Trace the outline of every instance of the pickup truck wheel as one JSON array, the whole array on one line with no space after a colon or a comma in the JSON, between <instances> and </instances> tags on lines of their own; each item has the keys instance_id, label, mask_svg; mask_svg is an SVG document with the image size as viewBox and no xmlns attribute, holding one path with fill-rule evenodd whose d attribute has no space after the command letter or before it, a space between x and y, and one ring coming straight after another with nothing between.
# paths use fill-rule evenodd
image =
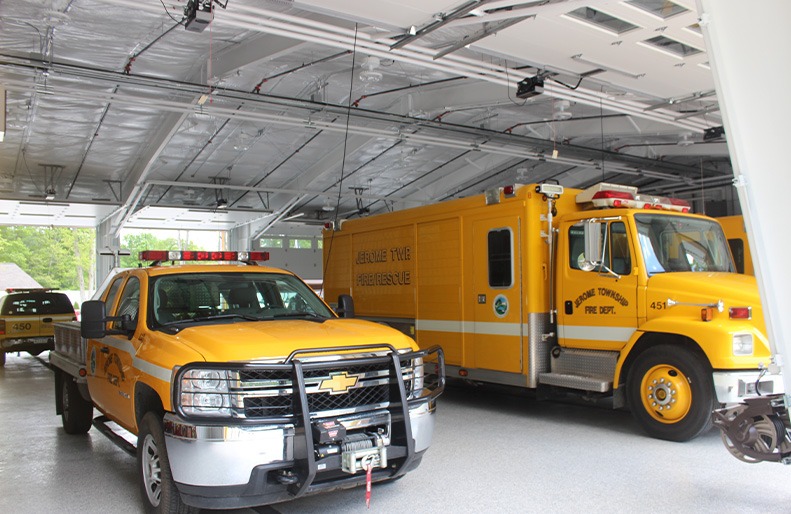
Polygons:
<instances>
[{"instance_id":1,"label":"pickup truck wheel","mask_svg":"<svg viewBox=\"0 0 791 514\"><path fill-rule=\"evenodd\" d=\"M76 382L70 376L63 376L63 381L61 389L61 411L62 425L66 434L83 434L88 432L91 427L93 415L93 407L92 403L85 400L80 393Z\"/></svg>"},{"instance_id":2,"label":"pickup truck wheel","mask_svg":"<svg viewBox=\"0 0 791 514\"><path fill-rule=\"evenodd\" d=\"M712 423L711 413L714 408L714 394L710 368L706 362L686 348L669 345L661 345L648 349L637 357L627 377L627 396L629 407L638 424L652 437L679 442L693 439L711 427Z\"/></svg>"},{"instance_id":3,"label":"pickup truck wheel","mask_svg":"<svg viewBox=\"0 0 791 514\"><path fill-rule=\"evenodd\" d=\"M169 463L164 437L162 417L153 412L148 412L142 418L138 435L137 458L140 485L143 499L147 512L156 513L190 514L199 512L199 509L184 504L173 480Z\"/></svg>"}]
</instances>

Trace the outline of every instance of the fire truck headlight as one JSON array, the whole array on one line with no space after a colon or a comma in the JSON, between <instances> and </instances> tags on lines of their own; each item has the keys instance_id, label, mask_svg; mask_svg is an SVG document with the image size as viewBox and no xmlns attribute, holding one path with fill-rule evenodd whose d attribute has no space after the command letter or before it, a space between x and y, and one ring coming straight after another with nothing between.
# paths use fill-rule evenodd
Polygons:
<instances>
[{"instance_id":1,"label":"fire truck headlight","mask_svg":"<svg viewBox=\"0 0 791 514\"><path fill-rule=\"evenodd\" d=\"M179 397L184 415L227 417L231 416L227 371L223 370L203 369L196 369L185 372L181 379Z\"/></svg>"},{"instance_id":2,"label":"fire truck headlight","mask_svg":"<svg viewBox=\"0 0 791 514\"><path fill-rule=\"evenodd\" d=\"M733 354L736 356L745 356L753 354L753 338L752 334L734 334L732 341Z\"/></svg>"}]
</instances>

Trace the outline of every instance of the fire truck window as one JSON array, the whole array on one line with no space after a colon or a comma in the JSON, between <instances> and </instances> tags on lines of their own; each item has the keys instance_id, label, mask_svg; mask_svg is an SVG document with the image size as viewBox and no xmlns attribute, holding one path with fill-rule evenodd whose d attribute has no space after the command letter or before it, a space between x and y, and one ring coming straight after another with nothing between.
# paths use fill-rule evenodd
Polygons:
<instances>
[{"instance_id":1,"label":"fire truck window","mask_svg":"<svg viewBox=\"0 0 791 514\"><path fill-rule=\"evenodd\" d=\"M491 230L488 234L488 253L489 287L510 287L512 284L512 240L510 228Z\"/></svg>"},{"instance_id":2,"label":"fire truck window","mask_svg":"<svg viewBox=\"0 0 791 514\"><path fill-rule=\"evenodd\" d=\"M741 239L728 239L728 243L730 247L731 251L736 267L738 273L744 274L744 267L745 269L744 260L745 260L744 243Z\"/></svg>"},{"instance_id":3,"label":"fire truck window","mask_svg":"<svg viewBox=\"0 0 791 514\"><path fill-rule=\"evenodd\" d=\"M581 266L584 256L584 226L582 223L578 223L570 227L569 232L569 265L571 269L581 270Z\"/></svg>"},{"instance_id":4,"label":"fire truck window","mask_svg":"<svg viewBox=\"0 0 791 514\"><path fill-rule=\"evenodd\" d=\"M611 256L612 256L610 268L613 272L622 275L627 275L631 273L631 261L629 249L628 238L626 233L625 224L622 222L614 222L610 224L611 241L610 239Z\"/></svg>"}]
</instances>

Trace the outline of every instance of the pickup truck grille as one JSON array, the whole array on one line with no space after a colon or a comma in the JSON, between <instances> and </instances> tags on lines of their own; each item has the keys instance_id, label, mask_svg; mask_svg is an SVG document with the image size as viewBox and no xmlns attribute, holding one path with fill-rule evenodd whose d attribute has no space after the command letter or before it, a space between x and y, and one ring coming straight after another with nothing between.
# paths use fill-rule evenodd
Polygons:
<instances>
[{"instance_id":1,"label":"pickup truck grille","mask_svg":"<svg viewBox=\"0 0 791 514\"><path fill-rule=\"evenodd\" d=\"M330 360L310 356L304 360L288 358L285 363L191 363L182 367L177 373L173 395L173 403L178 413L186 418L213 420L223 417L244 420L277 420L281 423L304 415L299 399L304 397L307 411L311 418L343 415L389 407L405 402L411 405L436 398L444 388L444 358L439 346L424 350L398 354L393 350L386 353L351 355ZM329 350L347 351L352 348L342 347ZM401 386L406 396L401 397Z\"/></svg>"},{"instance_id":2,"label":"pickup truck grille","mask_svg":"<svg viewBox=\"0 0 791 514\"><path fill-rule=\"evenodd\" d=\"M304 377L308 402L308 409L311 414L339 411L354 411L361 407L368 408L387 405L390 400L390 374L387 361L381 363L358 365L345 365L341 362L334 362L332 367L304 370ZM238 372L238 380L235 385L231 382L231 393L237 414L247 418L257 418L275 416L281 417L294 414L295 405L291 372L283 370L245 369ZM342 388L349 385L346 391L331 391L325 390L333 384L333 377L339 377L338 386ZM402 371L407 379L411 369L405 367Z\"/></svg>"}]
</instances>

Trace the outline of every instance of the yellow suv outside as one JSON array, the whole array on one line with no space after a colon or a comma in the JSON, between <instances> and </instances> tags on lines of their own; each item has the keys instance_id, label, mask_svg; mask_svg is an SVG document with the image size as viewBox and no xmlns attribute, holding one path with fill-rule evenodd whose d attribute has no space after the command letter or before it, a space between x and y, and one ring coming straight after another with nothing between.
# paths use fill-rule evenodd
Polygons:
<instances>
[{"instance_id":1,"label":"yellow suv outside","mask_svg":"<svg viewBox=\"0 0 791 514\"><path fill-rule=\"evenodd\" d=\"M4 366L6 358L6 353L25 351L33 355L37 355L43 351L53 349L54 341L54 333L53 322L76 321L76 316L71 302L67 295L63 293L55 292L51 289L6 289L8 295L0 299L0 366Z\"/></svg>"}]
</instances>

